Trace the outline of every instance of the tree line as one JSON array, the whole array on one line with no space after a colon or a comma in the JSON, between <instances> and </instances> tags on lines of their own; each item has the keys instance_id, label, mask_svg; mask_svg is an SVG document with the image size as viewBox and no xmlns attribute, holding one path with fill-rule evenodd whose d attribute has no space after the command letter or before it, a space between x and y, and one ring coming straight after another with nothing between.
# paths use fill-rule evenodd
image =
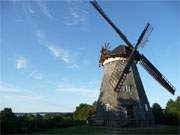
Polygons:
<instances>
[{"instance_id":1,"label":"tree line","mask_svg":"<svg viewBox=\"0 0 180 135\"><path fill-rule=\"evenodd\" d=\"M47 114L43 116L38 114L36 115L29 115L17 116L13 113L11 108L6 108L0 112L0 117L1 133L9 133L23 133L40 132L49 129L56 128L69 127L83 125L85 124L87 119L91 117L93 115L95 115L97 102L95 102L91 105L87 104L81 104L77 106L75 112L71 115L60 114L56 115L52 114ZM171 98L167 103L165 109L161 109L163 108L157 103L152 104L152 111L154 115L155 123L155 124L170 125L177 125L179 124L180 116L180 97L177 97L177 98L174 102Z\"/></svg>"},{"instance_id":2,"label":"tree line","mask_svg":"<svg viewBox=\"0 0 180 135\"><path fill-rule=\"evenodd\" d=\"M179 95L175 101L174 102L171 98L167 103L165 109L161 109L163 108L157 103L154 103L152 106L152 111L154 115L155 124L173 125L179 125L180 123L180 99Z\"/></svg>"},{"instance_id":3,"label":"tree line","mask_svg":"<svg viewBox=\"0 0 180 135\"><path fill-rule=\"evenodd\" d=\"M2 134L21 133L25 133L40 132L44 131L48 129L59 128L66 127L70 127L80 125L82 125L86 122L84 121L80 120L76 120L73 118L73 114L72 116L63 114L56 114L58 115L50 114L42 115L38 114L34 115L30 114L30 115L17 116L13 113L11 108L6 108L0 112L1 132Z\"/></svg>"}]
</instances>

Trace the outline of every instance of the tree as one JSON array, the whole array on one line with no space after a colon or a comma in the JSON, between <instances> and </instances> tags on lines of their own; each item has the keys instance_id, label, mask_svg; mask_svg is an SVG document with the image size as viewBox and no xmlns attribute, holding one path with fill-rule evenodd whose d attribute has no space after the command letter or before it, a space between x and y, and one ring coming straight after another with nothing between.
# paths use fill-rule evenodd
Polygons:
<instances>
[{"instance_id":1,"label":"tree","mask_svg":"<svg viewBox=\"0 0 180 135\"><path fill-rule=\"evenodd\" d=\"M94 101L92 105L96 107L97 107L97 101Z\"/></svg>"},{"instance_id":2,"label":"tree","mask_svg":"<svg viewBox=\"0 0 180 135\"><path fill-rule=\"evenodd\" d=\"M5 109L0 112L1 131L3 133L16 133L21 132L20 125L20 123L14 113L13 113L11 108L3 108Z\"/></svg>"},{"instance_id":3,"label":"tree","mask_svg":"<svg viewBox=\"0 0 180 135\"><path fill-rule=\"evenodd\" d=\"M73 118L76 120L86 120L90 117L95 114L96 109L95 105L81 104L80 105L76 107L76 111L74 113Z\"/></svg>"},{"instance_id":4,"label":"tree","mask_svg":"<svg viewBox=\"0 0 180 135\"><path fill-rule=\"evenodd\" d=\"M178 96L176 100L176 114L178 117L179 119L180 117L180 96Z\"/></svg>"},{"instance_id":5,"label":"tree","mask_svg":"<svg viewBox=\"0 0 180 135\"><path fill-rule=\"evenodd\" d=\"M1 111L1 120L6 119L11 119L15 117L14 113L13 113L11 108L3 108L5 109Z\"/></svg>"},{"instance_id":6,"label":"tree","mask_svg":"<svg viewBox=\"0 0 180 135\"><path fill-rule=\"evenodd\" d=\"M163 110L159 104L158 103L154 103L152 107L152 111L154 115L155 123L158 124L162 124L164 121L164 115Z\"/></svg>"},{"instance_id":7,"label":"tree","mask_svg":"<svg viewBox=\"0 0 180 135\"><path fill-rule=\"evenodd\" d=\"M180 99L179 95L175 101L174 101L171 99L168 101L166 107L165 112L166 124L177 125L179 124L180 114Z\"/></svg>"},{"instance_id":8,"label":"tree","mask_svg":"<svg viewBox=\"0 0 180 135\"><path fill-rule=\"evenodd\" d=\"M180 98L179 95L175 101L174 102L171 98L168 102L166 108L166 113L170 113L176 116L177 117L179 117L180 115Z\"/></svg>"}]
</instances>

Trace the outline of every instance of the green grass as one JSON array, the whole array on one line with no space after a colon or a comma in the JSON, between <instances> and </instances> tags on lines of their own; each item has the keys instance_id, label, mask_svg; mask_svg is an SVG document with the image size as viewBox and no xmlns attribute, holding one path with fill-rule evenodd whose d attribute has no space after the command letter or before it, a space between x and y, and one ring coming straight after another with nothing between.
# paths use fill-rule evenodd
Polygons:
<instances>
[{"instance_id":1,"label":"green grass","mask_svg":"<svg viewBox=\"0 0 180 135\"><path fill-rule=\"evenodd\" d=\"M81 127L76 127L62 128L50 130L41 133L33 134L34 135L52 134L67 135L122 135L126 134L137 135L145 135L149 134L154 135L178 135L179 131L179 128L176 126L165 126L150 128L119 128L101 127L97 127L83 126L79 126Z\"/></svg>"}]
</instances>

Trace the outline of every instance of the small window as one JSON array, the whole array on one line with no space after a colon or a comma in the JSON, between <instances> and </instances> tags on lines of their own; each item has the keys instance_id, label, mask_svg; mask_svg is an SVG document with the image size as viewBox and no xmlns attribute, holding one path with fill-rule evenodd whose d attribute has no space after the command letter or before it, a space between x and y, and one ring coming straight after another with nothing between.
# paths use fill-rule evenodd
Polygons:
<instances>
[{"instance_id":1,"label":"small window","mask_svg":"<svg viewBox=\"0 0 180 135\"><path fill-rule=\"evenodd\" d=\"M128 86L128 91L130 94L131 90L131 86Z\"/></svg>"},{"instance_id":2,"label":"small window","mask_svg":"<svg viewBox=\"0 0 180 135\"><path fill-rule=\"evenodd\" d=\"M133 91L132 90L132 85L129 85L129 92Z\"/></svg>"},{"instance_id":3,"label":"small window","mask_svg":"<svg viewBox=\"0 0 180 135\"><path fill-rule=\"evenodd\" d=\"M122 86L121 90L122 88L122 92L125 92L125 86Z\"/></svg>"},{"instance_id":4,"label":"small window","mask_svg":"<svg viewBox=\"0 0 180 135\"><path fill-rule=\"evenodd\" d=\"M148 111L149 110L147 104L143 105L145 106L145 111Z\"/></svg>"},{"instance_id":5,"label":"small window","mask_svg":"<svg viewBox=\"0 0 180 135\"><path fill-rule=\"evenodd\" d=\"M128 85L125 86L126 92L128 92Z\"/></svg>"},{"instance_id":6,"label":"small window","mask_svg":"<svg viewBox=\"0 0 180 135\"><path fill-rule=\"evenodd\" d=\"M132 86L130 85L126 85L123 87L123 91L126 92L131 92Z\"/></svg>"},{"instance_id":7,"label":"small window","mask_svg":"<svg viewBox=\"0 0 180 135\"><path fill-rule=\"evenodd\" d=\"M110 104L105 104L105 111L109 111L111 107Z\"/></svg>"}]
</instances>

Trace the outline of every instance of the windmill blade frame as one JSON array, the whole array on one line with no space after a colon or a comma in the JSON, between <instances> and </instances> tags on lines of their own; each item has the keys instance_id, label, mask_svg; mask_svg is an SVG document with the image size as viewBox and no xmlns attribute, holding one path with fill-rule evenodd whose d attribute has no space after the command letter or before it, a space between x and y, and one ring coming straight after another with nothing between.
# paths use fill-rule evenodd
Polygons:
<instances>
[{"instance_id":1,"label":"windmill blade frame","mask_svg":"<svg viewBox=\"0 0 180 135\"><path fill-rule=\"evenodd\" d=\"M152 29L149 23L148 22L145 28L141 34L139 38L135 47L133 47L133 46L122 32L116 26L111 20L105 13L101 7L99 5L96 0L91 0L90 2L93 6L100 14L111 26L116 32L120 37L128 46L132 51L128 59L128 61L126 65L125 66L124 70L121 72L119 81L118 82L116 86L117 89L118 85L119 85L120 88L122 86L123 82L125 79L129 70L131 64L136 57L137 62L138 61L142 61L140 63L148 72L154 78L165 88L171 93L173 94L175 93L175 89L173 85L168 81L167 80L157 69L145 56L140 54L137 50L140 47L144 45L147 40L147 39L152 31ZM120 86L119 84L120 82ZM137 59L138 57L138 60Z\"/></svg>"},{"instance_id":2,"label":"windmill blade frame","mask_svg":"<svg viewBox=\"0 0 180 135\"><path fill-rule=\"evenodd\" d=\"M151 33L153 29L153 27L149 24L151 23L147 23L144 29L139 38L137 42L138 46L138 48L142 47L147 41L147 40Z\"/></svg>"},{"instance_id":3,"label":"windmill blade frame","mask_svg":"<svg viewBox=\"0 0 180 135\"><path fill-rule=\"evenodd\" d=\"M116 32L125 43L132 49L134 47L132 45L124 34L122 33L118 27L116 27L116 26L106 14L100 6L96 0L91 0L90 2L93 6L100 14L109 24L110 26L111 24L111 26Z\"/></svg>"},{"instance_id":4,"label":"windmill blade frame","mask_svg":"<svg viewBox=\"0 0 180 135\"><path fill-rule=\"evenodd\" d=\"M175 94L175 90L176 90L174 86L166 79L164 75L162 75L154 65L143 55L141 55L141 59L140 63L147 72L156 80L167 90L172 94L174 95Z\"/></svg>"},{"instance_id":5,"label":"windmill blade frame","mask_svg":"<svg viewBox=\"0 0 180 135\"><path fill-rule=\"evenodd\" d=\"M147 33L149 26L150 28L150 24L148 22L147 24L139 37L135 46L130 54L126 65L125 65L124 69L120 75L118 83L116 85L115 90L120 90L123 84L124 80L125 80L129 70L132 63L135 58L135 53L136 55L137 50L139 47L142 40L146 34L146 31Z\"/></svg>"}]
</instances>

